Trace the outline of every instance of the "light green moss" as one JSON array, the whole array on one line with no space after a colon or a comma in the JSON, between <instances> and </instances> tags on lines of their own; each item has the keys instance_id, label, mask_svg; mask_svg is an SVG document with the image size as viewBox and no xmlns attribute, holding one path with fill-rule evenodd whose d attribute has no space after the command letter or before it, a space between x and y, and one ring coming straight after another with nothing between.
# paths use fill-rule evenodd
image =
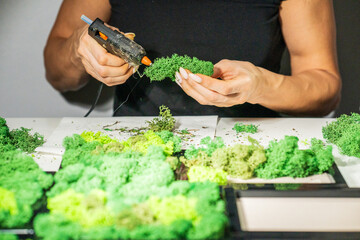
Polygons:
<instances>
[{"instance_id":1,"label":"light green moss","mask_svg":"<svg viewBox=\"0 0 360 240\"><path fill-rule=\"evenodd\" d=\"M220 185L226 185L227 183L227 173L221 169L216 169L211 167L201 166L193 166L191 167L190 167L187 174L189 182L202 182L207 181L214 182Z\"/></svg>"}]
</instances>

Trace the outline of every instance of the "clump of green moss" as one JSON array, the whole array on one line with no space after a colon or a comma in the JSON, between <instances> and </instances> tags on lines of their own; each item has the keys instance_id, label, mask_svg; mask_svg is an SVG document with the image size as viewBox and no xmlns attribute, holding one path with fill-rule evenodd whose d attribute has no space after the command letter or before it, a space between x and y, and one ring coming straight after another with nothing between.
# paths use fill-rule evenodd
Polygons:
<instances>
[{"instance_id":1,"label":"clump of green moss","mask_svg":"<svg viewBox=\"0 0 360 240\"><path fill-rule=\"evenodd\" d=\"M257 126L253 124L247 124L239 123L235 123L234 127L232 129L236 131L236 133L246 132L247 133L257 133L258 131L258 126Z\"/></svg>"},{"instance_id":2,"label":"clump of green moss","mask_svg":"<svg viewBox=\"0 0 360 240\"><path fill-rule=\"evenodd\" d=\"M220 199L218 185L211 183L191 183L183 181L178 181L170 184L166 189L166 196L163 192L150 196L140 203L132 204L127 204L119 210L111 208L107 201L108 196L102 190L96 190L87 195L76 192L70 189L49 200L50 213L40 214L34 220L35 233L43 239L74 239L74 235L79 239L87 239L95 236L99 239L218 239L223 237L227 219L224 213L225 207L224 202Z\"/></svg>"},{"instance_id":3,"label":"clump of green moss","mask_svg":"<svg viewBox=\"0 0 360 240\"><path fill-rule=\"evenodd\" d=\"M11 150L13 151L0 152L0 213L0 228L6 228L23 227L30 221L33 215L33 208L43 195L43 191L49 188L53 181L52 176L45 173L39 168L32 158L19 150Z\"/></svg>"},{"instance_id":4,"label":"clump of green moss","mask_svg":"<svg viewBox=\"0 0 360 240\"><path fill-rule=\"evenodd\" d=\"M337 120L327 124L326 126L322 128L323 137L340 148L341 153L346 155L353 156L360 158L360 114L356 113L352 113L351 115L341 115Z\"/></svg>"},{"instance_id":5,"label":"clump of green moss","mask_svg":"<svg viewBox=\"0 0 360 240\"><path fill-rule=\"evenodd\" d=\"M5 140L8 136L9 138L9 129L6 123L6 120L5 119L0 117L0 143L5 142Z\"/></svg>"},{"instance_id":6,"label":"clump of green moss","mask_svg":"<svg viewBox=\"0 0 360 240\"><path fill-rule=\"evenodd\" d=\"M30 133L31 129L29 129L22 127L18 129L14 129L10 131L6 123L5 119L0 117L0 151L1 151L12 149L21 149L21 150L29 153L34 152L34 151L37 147L42 145L44 142L44 137L38 133L34 133L33 135Z\"/></svg>"},{"instance_id":7,"label":"clump of green moss","mask_svg":"<svg viewBox=\"0 0 360 240\"><path fill-rule=\"evenodd\" d=\"M31 219L33 215L33 210L36 206L38 201L42 198L44 190L48 189L52 183L52 176L44 173L34 161L32 157L26 155L23 151L31 152L44 142L43 137L37 133L33 135L29 134L30 129L23 128L15 129L10 131L4 118L0 118L0 228L7 228L24 227Z\"/></svg>"},{"instance_id":8,"label":"clump of green moss","mask_svg":"<svg viewBox=\"0 0 360 240\"><path fill-rule=\"evenodd\" d=\"M188 167L197 166L204 166L222 170L232 177L247 179L253 177L254 171L258 165L266 161L265 150L254 142L250 145L241 145L239 144L226 148L221 138L216 139L216 141L211 141L207 138L202 140L207 143L208 148L191 148L190 151L186 150L185 155L186 159L182 158L183 163ZM194 180L194 173L192 173L192 177ZM197 171L201 175L201 171Z\"/></svg>"},{"instance_id":9,"label":"clump of green moss","mask_svg":"<svg viewBox=\"0 0 360 240\"><path fill-rule=\"evenodd\" d=\"M150 78L151 81L161 81L166 78L170 78L171 80L175 81L175 74L179 69L181 67L189 70L193 73L198 74L196 73L203 74L209 76L213 75L213 71L214 65L210 61L206 61L200 60L195 57L192 58L188 56L181 56L174 54L170 57L157 58L150 67L147 67L144 72L145 75Z\"/></svg>"},{"instance_id":10,"label":"clump of green moss","mask_svg":"<svg viewBox=\"0 0 360 240\"><path fill-rule=\"evenodd\" d=\"M314 138L311 141L311 145L310 149L302 150L298 149L298 138L294 136L285 136L285 138L279 141L271 141L266 152L267 161L258 166L255 170L256 176L261 178L268 179L287 176L294 177L306 177L311 175L320 174L328 170L332 167L334 160L332 153L332 147L323 145L322 141Z\"/></svg>"},{"instance_id":11,"label":"clump of green moss","mask_svg":"<svg viewBox=\"0 0 360 240\"><path fill-rule=\"evenodd\" d=\"M147 121L148 127L151 130L155 132L166 131L171 131L174 129L176 120L174 118L171 113L169 108L163 105L159 107L159 116L150 121Z\"/></svg>"},{"instance_id":12,"label":"clump of green moss","mask_svg":"<svg viewBox=\"0 0 360 240\"><path fill-rule=\"evenodd\" d=\"M163 147L152 145L148 147L146 153L135 152L131 149L125 152L118 153L110 152L94 152L99 146L106 145L96 141L87 142L78 135L65 139L66 151L79 149L81 154L76 157L78 162L72 161L55 174L55 186L47 193L49 213L39 215L35 218L34 225L36 234L44 239L71 239L75 236L82 240L95 235L100 239L167 239L222 238L227 220L224 214L224 203L220 198L218 185L211 183L191 183L184 181L175 181L173 167L178 165L177 158L171 159L164 151ZM161 132L167 143L171 143L171 134ZM147 131L151 136L161 138L151 131ZM131 145L136 144L136 139L130 138ZM97 143L90 147L90 143ZM173 166L167 162L174 162ZM142 138L147 138L143 134Z\"/></svg>"}]
</instances>

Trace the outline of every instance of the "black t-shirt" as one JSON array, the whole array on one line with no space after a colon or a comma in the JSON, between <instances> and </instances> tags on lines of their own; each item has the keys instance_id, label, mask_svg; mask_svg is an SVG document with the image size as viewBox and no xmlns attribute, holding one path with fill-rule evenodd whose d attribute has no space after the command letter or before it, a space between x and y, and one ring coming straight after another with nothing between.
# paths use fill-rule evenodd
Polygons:
<instances>
[{"instance_id":1,"label":"black t-shirt","mask_svg":"<svg viewBox=\"0 0 360 240\"><path fill-rule=\"evenodd\" d=\"M279 20L279 7L282 0L132 0L128 1L116 0L110 0L112 8L112 14L109 24L119 28L122 32L134 32L136 36L135 41L146 49L148 57L153 60L158 57L170 56L175 53L210 61L214 64L223 59L247 61L274 72L279 72L281 57L285 47ZM272 117L279 115L275 112L261 106L246 103L227 108L201 105L188 95L174 82L169 79L159 82L151 82L144 76L131 94L128 101L120 108L116 115L125 116L158 115L158 107L163 104L169 107L174 115L218 115L222 117ZM116 86L114 108L124 101L137 80L130 78L126 83Z\"/></svg>"}]
</instances>

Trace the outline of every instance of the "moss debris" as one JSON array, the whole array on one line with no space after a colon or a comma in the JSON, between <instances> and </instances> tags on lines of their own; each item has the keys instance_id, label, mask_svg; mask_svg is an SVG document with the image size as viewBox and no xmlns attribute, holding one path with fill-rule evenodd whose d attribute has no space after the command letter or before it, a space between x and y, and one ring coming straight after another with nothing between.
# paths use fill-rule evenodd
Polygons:
<instances>
[{"instance_id":1,"label":"moss debris","mask_svg":"<svg viewBox=\"0 0 360 240\"><path fill-rule=\"evenodd\" d=\"M157 58L150 67L147 67L144 72L145 75L150 78L150 81L161 81L166 78L170 78L171 80L175 81L175 74L179 69L181 67L189 70L193 73L198 74L196 73L203 74L209 76L213 75L213 71L214 65L210 61L206 61L200 60L195 57L192 58L186 55L180 57L178 54L174 54L170 57Z\"/></svg>"}]
</instances>

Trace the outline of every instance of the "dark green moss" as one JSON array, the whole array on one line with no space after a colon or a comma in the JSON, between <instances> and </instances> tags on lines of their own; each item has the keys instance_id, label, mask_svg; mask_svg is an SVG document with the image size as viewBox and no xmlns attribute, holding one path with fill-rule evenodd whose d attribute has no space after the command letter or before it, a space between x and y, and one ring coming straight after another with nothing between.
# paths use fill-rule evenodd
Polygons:
<instances>
[{"instance_id":1,"label":"dark green moss","mask_svg":"<svg viewBox=\"0 0 360 240\"><path fill-rule=\"evenodd\" d=\"M29 132L32 130L22 127L18 129L14 129L10 131L6 123L5 119L0 117L0 151L12 150L17 149L21 149L21 150L29 153L33 152L36 148L44 143L44 137L38 133L34 133L33 135Z\"/></svg>"}]
</instances>

